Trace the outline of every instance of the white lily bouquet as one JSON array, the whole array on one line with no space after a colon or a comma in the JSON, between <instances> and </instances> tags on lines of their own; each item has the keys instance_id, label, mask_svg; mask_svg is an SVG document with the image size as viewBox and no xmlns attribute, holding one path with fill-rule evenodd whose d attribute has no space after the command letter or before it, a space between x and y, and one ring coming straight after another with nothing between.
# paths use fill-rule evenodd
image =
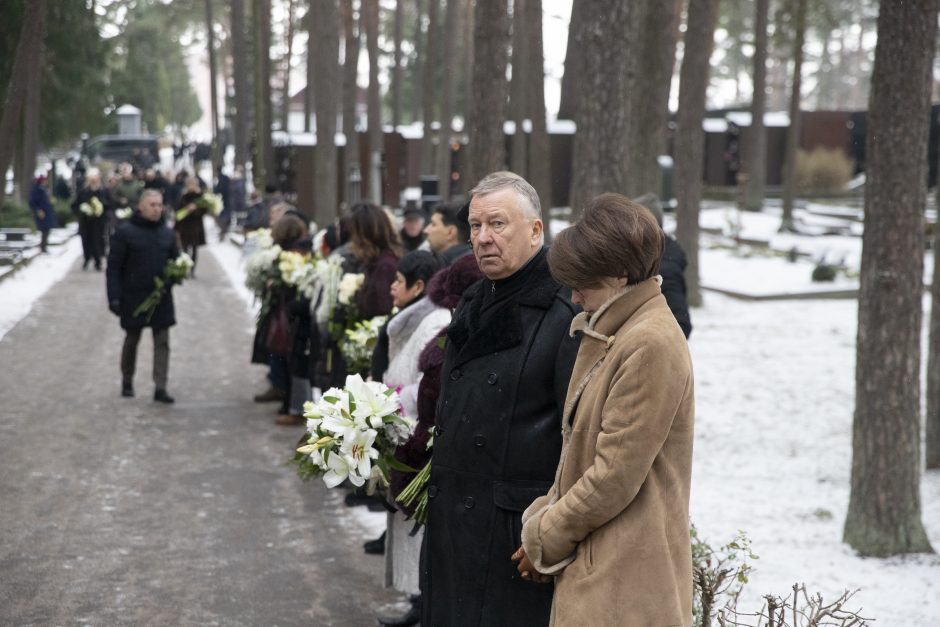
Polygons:
<instances>
[{"instance_id":1,"label":"white lily bouquet","mask_svg":"<svg viewBox=\"0 0 940 627\"><path fill-rule=\"evenodd\" d=\"M79 206L80 211L84 214L91 217L99 217L103 215L104 208L100 200L96 196L92 196L88 202L81 203Z\"/></svg>"},{"instance_id":2,"label":"white lily bouquet","mask_svg":"<svg viewBox=\"0 0 940 627\"><path fill-rule=\"evenodd\" d=\"M400 401L397 392L378 382L365 381L358 375L348 375L344 389L331 388L315 403L307 401L304 406L304 415L307 419L306 443L297 449L294 460L301 478L321 477L330 489L347 480L357 487L369 482L372 489L378 481L387 486L391 468L409 472L415 471L394 459L395 449L409 438L416 422L402 415Z\"/></svg>"},{"instance_id":3,"label":"white lily bouquet","mask_svg":"<svg viewBox=\"0 0 940 627\"><path fill-rule=\"evenodd\" d=\"M280 246L272 244L270 247L256 249L245 261L246 285L254 294L256 298L262 298L271 281L280 281L281 275L279 268L275 264L279 259L282 251Z\"/></svg>"},{"instance_id":4,"label":"white lily bouquet","mask_svg":"<svg viewBox=\"0 0 940 627\"><path fill-rule=\"evenodd\" d=\"M197 207L201 208L214 216L220 215L223 207L222 199L217 195L212 193L206 192L202 196L196 203Z\"/></svg>"},{"instance_id":5,"label":"white lily bouquet","mask_svg":"<svg viewBox=\"0 0 940 627\"><path fill-rule=\"evenodd\" d=\"M345 329L345 336L340 344L340 350L346 360L348 372L361 372L369 370L371 366L372 355L377 344L380 330L387 320L387 316L377 316L368 320L356 321L352 328Z\"/></svg>"},{"instance_id":6,"label":"white lily bouquet","mask_svg":"<svg viewBox=\"0 0 940 627\"><path fill-rule=\"evenodd\" d=\"M155 288L134 312L134 317L146 314L147 321L149 322L166 292L173 285L182 283L194 266L192 258L187 253L183 253L168 262L164 269L163 276L154 277Z\"/></svg>"}]
</instances>

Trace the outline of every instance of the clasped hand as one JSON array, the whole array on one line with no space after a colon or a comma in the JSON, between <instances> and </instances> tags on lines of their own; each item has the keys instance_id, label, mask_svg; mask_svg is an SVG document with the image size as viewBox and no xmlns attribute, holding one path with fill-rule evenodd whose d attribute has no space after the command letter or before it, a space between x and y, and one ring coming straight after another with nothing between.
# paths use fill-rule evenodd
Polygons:
<instances>
[{"instance_id":1,"label":"clasped hand","mask_svg":"<svg viewBox=\"0 0 940 627\"><path fill-rule=\"evenodd\" d=\"M542 573L536 570L526 553L524 547L520 546L511 557L511 560L518 562L517 570L519 571L523 579L539 583L551 583L553 580L553 576Z\"/></svg>"}]
</instances>

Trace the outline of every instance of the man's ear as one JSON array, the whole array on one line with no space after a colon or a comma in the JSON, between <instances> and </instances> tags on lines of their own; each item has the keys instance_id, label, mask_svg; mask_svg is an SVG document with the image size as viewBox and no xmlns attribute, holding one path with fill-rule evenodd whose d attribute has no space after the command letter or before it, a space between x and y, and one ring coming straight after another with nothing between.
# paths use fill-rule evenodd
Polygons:
<instances>
[{"instance_id":1,"label":"man's ear","mask_svg":"<svg viewBox=\"0 0 940 627\"><path fill-rule=\"evenodd\" d=\"M456 225L444 225L447 233L448 239L456 241L459 235L458 230Z\"/></svg>"},{"instance_id":2,"label":"man's ear","mask_svg":"<svg viewBox=\"0 0 940 627\"><path fill-rule=\"evenodd\" d=\"M533 244L541 243L543 234L544 226L541 219L534 219L532 222L532 240Z\"/></svg>"}]
</instances>

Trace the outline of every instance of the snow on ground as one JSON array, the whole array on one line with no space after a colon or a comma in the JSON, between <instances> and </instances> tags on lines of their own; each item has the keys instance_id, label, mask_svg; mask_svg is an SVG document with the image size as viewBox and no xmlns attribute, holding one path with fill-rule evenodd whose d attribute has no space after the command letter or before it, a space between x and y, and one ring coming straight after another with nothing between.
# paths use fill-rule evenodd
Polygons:
<instances>
[{"instance_id":1,"label":"snow on ground","mask_svg":"<svg viewBox=\"0 0 940 627\"><path fill-rule=\"evenodd\" d=\"M47 254L35 257L31 262L0 282L0 340L23 318L28 314L36 300L42 296L47 290L63 278L73 264L81 255L81 243L79 237L72 237L60 246L49 246Z\"/></svg>"}]
</instances>

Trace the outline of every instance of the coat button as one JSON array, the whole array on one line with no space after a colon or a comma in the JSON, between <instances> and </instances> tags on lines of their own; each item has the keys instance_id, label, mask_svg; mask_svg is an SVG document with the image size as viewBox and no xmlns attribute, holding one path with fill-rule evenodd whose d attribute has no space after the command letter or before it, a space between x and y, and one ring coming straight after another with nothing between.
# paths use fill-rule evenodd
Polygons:
<instances>
[{"instance_id":1,"label":"coat button","mask_svg":"<svg viewBox=\"0 0 940 627\"><path fill-rule=\"evenodd\" d=\"M466 497L463 502L465 509L472 509L475 505L475 501L473 497Z\"/></svg>"},{"instance_id":2,"label":"coat button","mask_svg":"<svg viewBox=\"0 0 940 627\"><path fill-rule=\"evenodd\" d=\"M486 445L486 438L482 435L476 435L473 440L476 447L482 447Z\"/></svg>"},{"instance_id":3,"label":"coat button","mask_svg":"<svg viewBox=\"0 0 940 627\"><path fill-rule=\"evenodd\" d=\"M460 379L461 375L461 371L458 369L454 369L451 373L450 377L452 381L456 381Z\"/></svg>"},{"instance_id":4,"label":"coat button","mask_svg":"<svg viewBox=\"0 0 940 627\"><path fill-rule=\"evenodd\" d=\"M487 381L490 385L494 385L498 382L498 377L496 373L490 373L488 377L487 376Z\"/></svg>"},{"instance_id":5,"label":"coat button","mask_svg":"<svg viewBox=\"0 0 940 627\"><path fill-rule=\"evenodd\" d=\"M435 498L437 495L439 490L437 485L433 485L428 488L427 495L428 493L428 498Z\"/></svg>"}]
</instances>

